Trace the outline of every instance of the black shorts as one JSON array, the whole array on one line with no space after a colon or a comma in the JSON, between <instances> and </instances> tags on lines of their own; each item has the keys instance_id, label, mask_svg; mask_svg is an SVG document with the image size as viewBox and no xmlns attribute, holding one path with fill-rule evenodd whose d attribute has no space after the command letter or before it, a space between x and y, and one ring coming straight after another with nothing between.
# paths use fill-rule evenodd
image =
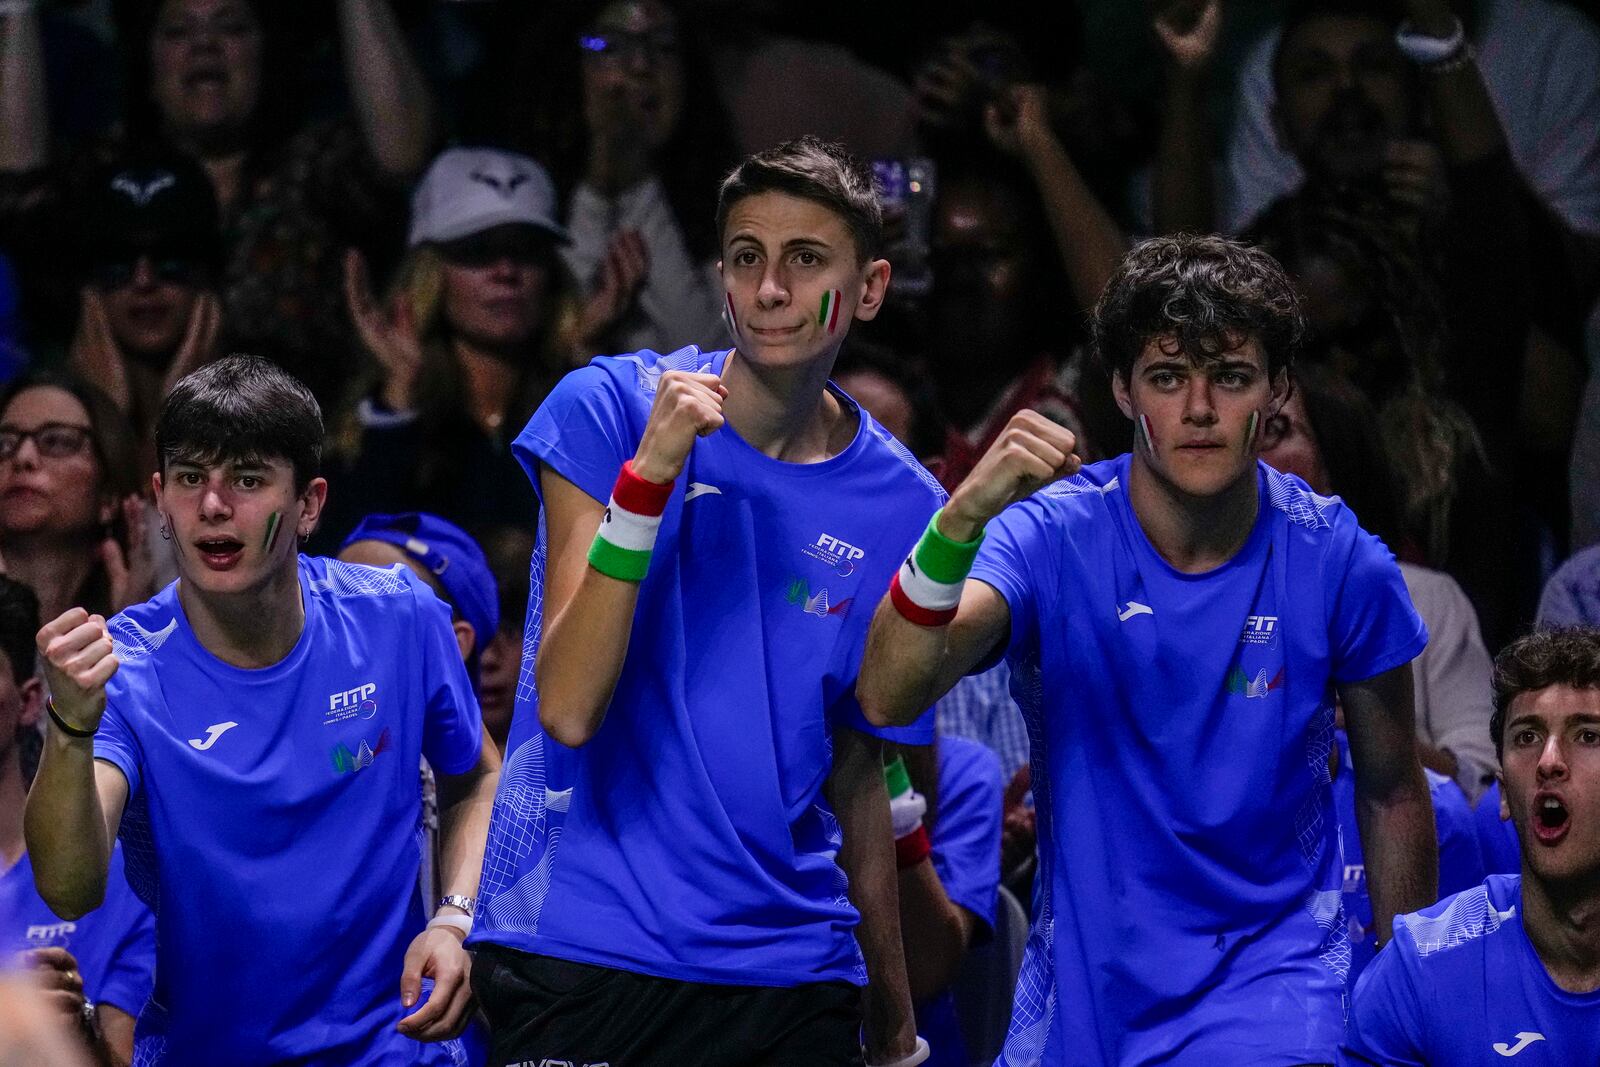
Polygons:
<instances>
[{"instance_id":1,"label":"black shorts","mask_svg":"<svg viewBox=\"0 0 1600 1067\"><path fill-rule=\"evenodd\" d=\"M860 989L846 982L820 982L784 988L725 985L672 980L486 945L475 950L471 985L491 1025L491 1067L860 1067Z\"/></svg>"}]
</instances>

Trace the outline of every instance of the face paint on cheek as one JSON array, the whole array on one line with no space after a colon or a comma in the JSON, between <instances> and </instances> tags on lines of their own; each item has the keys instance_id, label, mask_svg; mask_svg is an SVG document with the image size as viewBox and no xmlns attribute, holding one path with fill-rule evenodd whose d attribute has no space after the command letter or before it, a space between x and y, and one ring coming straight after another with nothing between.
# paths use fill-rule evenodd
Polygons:
<instances>
[{"instance_id":1,"label":"face paint on cheek","mask_svg":"<svg viewBox=\"0 0 1600 1067\"><path fill-rule=\"evenodd\" d=\"M263 550L270 553L274 547L281 525L282 512L274 511L270 517L263 543Z\"/></svg>"},{"instance_id":2,"label":"face paint on cheek","mask_svg":"<svg viewBox=\"0 0 1600 1067\"><path fill-rule=\"evenodd\" d=\"M1260 418L1259 410L1251 410L1245 434L1244 447L1246 451L1252 450L1258 443L1258 434Z\"/></svg>"},{"instance_id":3,"label":"face paint on cheek","mask_svg":"<svg viewBox=\"0 0 1600 1067\"><path fill-rule=\"evenodd\" d=\"M827 333L831 335L837 331L842 301L842 292L836 289L825 292L821 299L817 324L824 327Z\"/></svg>"},{"instance_id":4,"label":"face paint on cheek","mask_svg":"<svg viewBox=\"0 0 1600 1067\"><path fill-rule=\"evenodd\" d=\"M725 292L725 304L724 317L725 323L736 344L742 342L742 337L739 330L737 319L731 295Z\"/></svg>"},{"instance_id":5,"label":"face paint on cheek","mask_svg":"<svg viewBox=\"0 0 1600 1067\"><path fill-rule=\"evenodd\" d=\"M1147 415L1141 412L1138 417L1138 424L1140 432L1140 439L1148 455L1153 457L1157 451Z\"/></svg>"}]
</instances>

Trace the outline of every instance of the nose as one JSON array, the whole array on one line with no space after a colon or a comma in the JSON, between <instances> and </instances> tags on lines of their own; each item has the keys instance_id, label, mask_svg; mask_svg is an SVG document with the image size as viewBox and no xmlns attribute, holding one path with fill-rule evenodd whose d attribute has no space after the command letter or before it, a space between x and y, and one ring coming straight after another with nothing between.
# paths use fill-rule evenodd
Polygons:
<instances>
[{"instance_id":1,"label":"nose","mask_svg":"<svg viewBox=\"0 0 1600 1067\"><path fill-rule=\"evenodd\" d=\"M772 309L784 306L788 303L789 295L785 279L781 276L778 264L769 263L763 272L756 296L758 306L764 309Z\"/></svg>"},{"instance_id":2,"label":"nose","mask_svg":"<svg viewBox=\"0 0 1600 1067\"><path fill-rule=\"evenodd\" d=\"M213 522L223 521L231 516L231 503L223 489L218 483L213 482L203 491L200 502L200 514L203 519Z\"/></svg>"},{"instance_id":3,"label":"nose","mask_svg":"<svg viewBox=\"0 0 1600 1067\"><path fill-rule=\"evenodd\" d=\"M1195 373L1189 376L1186 392L1183 417L1185 422L1192 425L1207 426L1216 422L1217 418L1212 393L1212 384L1207 374Z\"/></svg>"},{"instance_id":4,"label":"nose","mask_svg":"<svg viewBox=\"0 0 1600 1067\"><path fill-rule=\"evenodd\" d=\"M1540 782L1563 779L1568 775L1560 733L1552 732L1547 738L1541 751L1537 768L1537 775Z\"/></svg>"},{"instance_id":5,"label":"nose","mask_svg":"<svg viewBox=\"0 0 1600 1067\"><path fill-rule=\"evenodd\" d=\"M141 254L135 261L133 272L130 279L130 285L136 290L148 290L154 288L159 280L154 264L150 256Z\"/></svg>"},{"instance_id":6,"label":"nose","mask_svg":"<svg viewBox=\"0 0 1600 1067\"><path fill-rule=\"evenodd\" d=\"M19 443L17 449L7 461L14 466L21 469L36 469L39 465L41 456L38 450L36 439L30 435L23 438Z\"/></svg>"}]
</instances>

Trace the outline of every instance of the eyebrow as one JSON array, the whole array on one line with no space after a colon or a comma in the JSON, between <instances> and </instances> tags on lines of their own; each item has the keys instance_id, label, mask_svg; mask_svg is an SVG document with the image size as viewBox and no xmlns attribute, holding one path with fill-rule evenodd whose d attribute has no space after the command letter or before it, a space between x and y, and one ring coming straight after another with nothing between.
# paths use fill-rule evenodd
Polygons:
<instances>
[{"instance_id":1,"label":"eyebrow","mask_svg":"<svg viewBox=\"0 0 1600 1067\"><path fill-rule=\"evenodd\" d=\"M832 245L828 241L816 236L803 236L788 239L782 243L781 249L788 250L803 247L825 249L832 249ZM728 240L730 246L743 242L763 247L763 241L747 231L740 231L731 236Z\"/></svg>"},{"instance_id":2,"label":"eyebrow","mask_svg":"<svg viewBox=\"0 0 1600 1067\"><path fill-rule=\"evenodd\" d=\"M1593 725L1600 724L1600 713L1588 712L1572 712L1561 717L1562 725L1580 724L1585 725ZM1543 726L1547 725L1545 716L1532 713L1525 713L1509 721L1505 728L1507 732L1517 727L1528 724Z\"/></svg>"}]
</instances>

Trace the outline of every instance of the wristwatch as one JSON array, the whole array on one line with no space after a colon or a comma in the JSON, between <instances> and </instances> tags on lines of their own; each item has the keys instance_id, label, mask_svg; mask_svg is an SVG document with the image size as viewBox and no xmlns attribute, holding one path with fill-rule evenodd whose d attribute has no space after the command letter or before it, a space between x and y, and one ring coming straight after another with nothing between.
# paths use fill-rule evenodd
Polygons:
<instances>
[{"instance_id":1,"label":"wristwatch","mask_svg":"<svg viewBox=\"0 0 1600 1067\"><path fill-rule=\"evenodd\" d=\"M438 902L436 909L448 906L459 909L469 915L474 915L476 904L475 898L457 894L443 896Z\"/></svg>"}]
</instances>

